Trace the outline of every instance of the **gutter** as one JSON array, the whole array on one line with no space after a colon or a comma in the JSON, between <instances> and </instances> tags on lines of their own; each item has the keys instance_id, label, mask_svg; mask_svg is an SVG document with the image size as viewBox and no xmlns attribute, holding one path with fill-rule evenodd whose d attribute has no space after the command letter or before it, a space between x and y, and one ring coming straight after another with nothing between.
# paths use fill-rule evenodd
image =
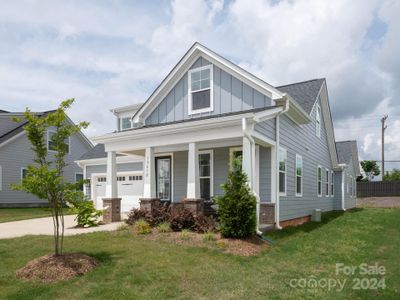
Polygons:
<instances>
[{"instance_id":1,"label":"gutter","mask_svg":"<svg viewBox=\"0 0 400 300\"><path fill-rule=\"evenodd\" d=\"M276 168L277 173L276 186L275 190L276 190L275 214L275 225L276 229L283 229L280 225L280 205L279 184L279 161L280 139L280 115L284 114L285 113L289 110L289 99L286 94L282 98L284 102L283 107L284 105L284 109L276 115L275 122L276 136L275 141L276 139L276 150L275 152L276 158L275 160L277 165Z\"/></svg>"}]
</instances>

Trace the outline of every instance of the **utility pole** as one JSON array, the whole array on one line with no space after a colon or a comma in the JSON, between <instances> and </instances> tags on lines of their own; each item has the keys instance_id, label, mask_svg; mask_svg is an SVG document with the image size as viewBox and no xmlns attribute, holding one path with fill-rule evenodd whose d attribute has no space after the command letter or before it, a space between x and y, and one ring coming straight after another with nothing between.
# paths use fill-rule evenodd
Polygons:
<instances>
[{"instance_id":1,"label":"utility pole","mask_svg":"<svg viewBox=\"0 0 400 300\"><path fill-rule=\"evenodd\" d=\"M385 173L385 165L384 154L385 130L387 129L387 125L385 125L385 123L388 117L388 114L381 119L381 129L382 131L381 136L382 142L381 146L382 164L382 181L383 181Z\"/></svg>"}]
</instances>

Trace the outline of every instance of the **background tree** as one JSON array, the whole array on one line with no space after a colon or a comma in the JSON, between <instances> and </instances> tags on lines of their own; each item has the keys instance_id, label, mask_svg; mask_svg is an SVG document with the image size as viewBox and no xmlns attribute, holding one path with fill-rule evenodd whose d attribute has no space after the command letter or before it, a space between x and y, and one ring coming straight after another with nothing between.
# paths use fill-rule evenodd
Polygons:
<instances>
[{"instance_id":1,"label":"background tree","mask_svg":"<svg viewBox=\"0 0 400 300\"><path fill-rule=\"evenodd\" d=\"M400 169L394 169L390 172L386 172L388 173L384 176L384 180L391 181L400 181Z\"/></svg>"},{"instance_id":2,"label":"background tree","mask_svg":"<svg viewBox=\"0 0 400 300\"><path fill-rule=\"evenodd\" d=\"M47 200L52 214L54 230L54 247L55 255L61 255L63 250L64 226L64 210L67 202L81 200L85 199L83 193L79 190L79 186L82 182L72 184L64 181L64 169L67 165L65 161L65 157L69 150L69 146L66 142L70 136L78 132L89 125L86 121L78 124L74 124L70 122L65 112L73 103L75 99L68 99L60 104L57 110L41 116L34 114L27 108L24 114L24 119L28 122L24 127L27 137L31 144L35 157L32 165L28 165L26 175L22 180L20 184L13 185L13 189L24 191L32 194L36 196L40 199ZM54 152L54 155L48 155L47 140L47 131L51 128L53 133L50 137L49 145ZM14 121L21 122L22 118L14 118Z\"/></svg>"},{"instance_id":3,"label":"background tree","mask_svg":"<svg viewBox=\"0 0 400 300\"><path fill-rule=\"evenodd\" d=\"M229 173L227 182L222 185L224 191L224 195L220 197L217 197L216 202L218 205L218 213L220 224L220 228L222 235L226 237L241 238L249 236L255 233L256 225L256 198L250 190L247 181L247 175L242 170L240 157L233 161L232 169Z\"/></svg>"},{"instance_id":4,"label":"background tree","mask_svg":"<svg viewBox=\"0 0 400 300\"><path fill-rule=\"evenodd\" d=\"M365 160L360 163L365 173L368 180L369 181L370 181L375 177L373 176L378 176L380 173L379 167L376 161L369 160Z\"/></svg>"}]
</instances>

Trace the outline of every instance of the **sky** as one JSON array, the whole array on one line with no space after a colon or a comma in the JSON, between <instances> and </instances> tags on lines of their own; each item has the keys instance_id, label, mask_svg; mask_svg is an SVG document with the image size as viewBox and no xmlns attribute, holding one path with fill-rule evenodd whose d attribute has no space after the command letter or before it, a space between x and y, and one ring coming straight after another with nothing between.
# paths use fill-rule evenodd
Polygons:
<instances>
[{"instance_id":1,"label":"sky","mask_svg":"<svg viewBox=\"0 0 400 300\"><path fill-rule=\"evenodd\" d=\"M193 43L197 41L275 86L324 77L327 82L336 140L357 140L361 159L380 159L380 118L387 114L386 160L400 160L400 42L400 1L393 0L277 1L258 0L214 1L187 0L161 1L55 1L55 0L0 1L0 110L21 111L28 107L35 111L53 110L63 99L76 98L76 103L68 113L74 121L88 121L92 124L85 132L88 138L115 130L116 122L109 110L114 107L144 102L155 88ZM387 166L400 168L400 163Z\"/></svg>"}]
</instances>

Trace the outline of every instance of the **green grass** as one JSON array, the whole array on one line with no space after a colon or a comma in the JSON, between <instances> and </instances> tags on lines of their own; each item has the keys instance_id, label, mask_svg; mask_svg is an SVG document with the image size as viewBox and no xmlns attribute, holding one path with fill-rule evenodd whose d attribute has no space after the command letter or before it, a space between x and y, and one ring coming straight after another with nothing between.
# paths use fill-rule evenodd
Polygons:
<instances>
[{"instance_id":1,"label":"green grass","mask_svg":"<svg viewBox=\"0 0 400 300\"><path fill-rule=\"evenodd\" d=\"M276 242L269 250L256 257L241 257L225 254L218 250L188 247L147 240L142 236L134 236L128 231L111 233L103 232L70 237L65 239L65 249L69 252L82 252L95 257L101 262L100 266L84 276L68 281L55 284L43 284L18 281L15 277L15 271L29 261L52 251L52 237L32 236L8 240L0 240L0 299L168 299L172 298L187 299L366 299L399 299L400 291L400 209L365 209L349 211L345 213L325 213L321 224L310 223L296 228L268 234ZM335 263L357 266L361 263L373 264L377 262L386 267L386 290L352 290L350 281L341 292L324 289L309 290L289 287L290 279L314 276L318 279L325 278L335 278ZM341 275L337 278L352 280L354 278Z\"/></svg>"},{"instance_id":2,"label":"green grass","mask_svg":"<svg viewBox=\"0 0 400 300\"><path fill-rule=\"evenodd\" d=\"M15 221L28 219L46 217L50 217L51 213L49 208L0 208L0 223ZM69 214L70 213L66 208L65 213L65 214Z\"/></svg>"}]
</instances>

